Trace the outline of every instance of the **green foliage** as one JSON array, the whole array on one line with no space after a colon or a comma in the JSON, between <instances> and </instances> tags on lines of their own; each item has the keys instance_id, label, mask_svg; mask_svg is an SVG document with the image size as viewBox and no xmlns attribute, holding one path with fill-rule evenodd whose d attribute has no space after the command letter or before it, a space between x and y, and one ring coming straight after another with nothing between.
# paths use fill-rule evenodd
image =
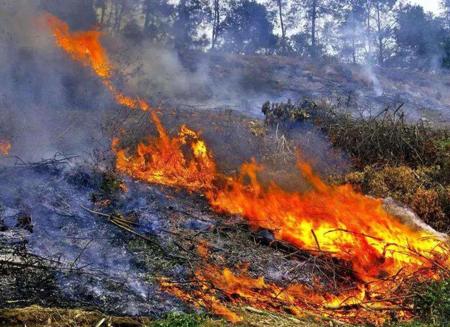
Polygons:
<instances>
[{"instance_id":1,"label":"green foliage","mask_svg":"<svg viewBox=\"0 0 450 327\"><path fill-rule=\"evenodd\" d=\"M165 319L154 322L149 326L153 327L198 327L202 326L206 319L203 315L194 314L174 313L169 313L165 318Z\"/></svg>"},{"instance_id":2,"label":"green foliage","mask_svg":"<svg viewBox=\"0 0 450 327\"><path fill-rule=\"evenodd\" d=\"M254 1L246 0L232 3L231 8L228 12L226 17L221 25L221 34L223 36L223 48L230 51L240 53L249 54L257 52L261 50L272 50L276 45L277 40L273 33L272 15L265 6Z\"/></svg>"},{"instance_id":3,"label":"green foliage","mask_svg":"<svg viewBox=\"0 0 450 327\"><path fill-rule=\"evenodd\" d=\"M415 293L414 304L414 308L415 312L420 319L420 320L433 326L437 326L442 327L450 325L450 278L442 281L435 281L421 285L420 285Z\"/></svg>"}]
</instances>

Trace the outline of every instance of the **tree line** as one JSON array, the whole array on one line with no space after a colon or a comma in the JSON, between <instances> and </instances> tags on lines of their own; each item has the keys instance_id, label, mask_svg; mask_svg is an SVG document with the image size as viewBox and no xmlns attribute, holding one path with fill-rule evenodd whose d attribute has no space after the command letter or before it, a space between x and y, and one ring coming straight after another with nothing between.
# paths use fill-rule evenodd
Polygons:
<instances>
[{"instance_id":1,"label":"tree line","mask_svg":"<svg viewBox=\"0 0 450 327\"><path fill-rule=\"evenodd\" d=\"M425 12L421 6L399 4L399 0L180 0L176 1L162 0L42 0L44 8L66 17L75 26L82 27L91 24L97 24L115 34L120 34L137 43L147 41L174 48L179 51L192 50L229 52L243 54L273 54L289 56L304 56L328 58L344 62L429 68L450 67L450 0L442 0L442 15L436 16Z\"/></svg>"}]
</instances>

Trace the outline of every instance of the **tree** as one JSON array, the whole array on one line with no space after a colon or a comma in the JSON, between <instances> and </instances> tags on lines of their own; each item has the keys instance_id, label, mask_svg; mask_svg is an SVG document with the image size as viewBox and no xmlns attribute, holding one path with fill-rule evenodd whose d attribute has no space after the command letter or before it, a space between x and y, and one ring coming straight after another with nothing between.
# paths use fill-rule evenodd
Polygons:
<instances>
[{"instance_id":1,"label":"tree","mask_svg":"<svg viewBox=\"0 0 450 327\"><path fill-rule=\"evenodd\" d=\"M395 31L395 36L398 47L398 54L411 63L428 65L434 65L436 61L443 55L442 43L445 37L442 22L429 14L425 14L423 7L419 6L406 5L397 13L397 27Z\"/></svg>"},{"instance_id":2,"label":"tree","mask_svg":"<svg viewBox=\"0 0 450 327\"><path fill-rule=\"evenodd\" d=\"M257 52L261 50L273 50L276 44L276 38L273 33L273 25L271 22L273 18L265 6L250 0L243 0L232 3L225 19L221 25L223 43L223 47L228 50L239 53L249 54Z\"/></svg>"},{"instance_id":3,"label":"tree","mask_svg":"<svg viewBox=\"0 0 450 327\"><path fill-rule=\"evenodd\" d=\"M144 23L143 30L145 37L153 41L161 42L165 40L169 39L170 30L174 12L174 6L168 3L167 0L144 0L143 2L142 11L144 15Z\"/></svg>"},{"instance_id":4,"label":"tree","mask_svg":"<svg viewBox=\"0 0 450 327\"><path fill-rule=\"evenodd\" d=\"M393 9L397 2L397 0L373 0L373 7L375 11L376 33L377 56L378 64L381 65L385 62L386 52L387 43L392 40L393 34L393 14L392 16Z\"/></svg>"},{"instance_id":5,"label":"tree","mask_svg":"<svg viewBox=\"0 0 450 327\"><path fill-rule=\"evenodd\" d=\"M96 9L100 9L100 24L104 26L106 13L107 5L106 0L96 0L95 3L95 7Z\"/></svg>"},{"instance_id":6,"label":"tree","mask_svg":"<svg viewBox=\"0 0 450 327\"><path fill-rule=\"evenodd\" d=\"M173 25L173 30L175 46L176 49L180 50L191 47L201 47L207 45L206 36L201 34L201 27L205 25L205 23L209 21L211 16L210 8L208 0L181 0L175 9L175 21Z\"/></svg>"},{"instance_id":7,"label":"tree","mask_svg":"<svg viewBox=\"0 0 450 327\"><path fill-rule=\"evenodd\" d=\"M283 10L285 5L285 1L281 0L276 0L277 5L278 9L280 26L281 30L281 44L283 49L285 50L286 46L286 31L283 18Z\"/></svg>"},{"instance_id":8,"label":"tree","mask_svg":"<svg viewBox=\"0 0 450 327\"><path fill-rule=\"evenodd\" d=\"M212 13L213 11L212 20L213 20L212 33L211 48L214 49L217 43L217 42L219 35L220 22L221 17L220 2L219 0L213 0L213 8Z\"/></svg>"},{"instance_id":9,"label":"tree","mask_svg":"<svg viewBox=\"0 0 450 327\"><path fill-rule=\"evenodd\" d=\"M97 20L93 0L41 0L40 4L42 9L51 13L67 22L72 28L77 29L87 29L91 28L96 24Z\"/></svg>"},{"instance_id":10,"label":"tree","mask_svg":"<svg viewBox=\"0 0 450 327\"><path fill-rule=\"evenodd\" d=\"M291 8L291 0L265 0L264 4L265 4L269 11L274 13L275 20L278 28L281 34L279 40L279 46L281 53L286 54L290 50L292 50L289 43L288 36L288 30L291 26L293 21L292 17L294 14Z\"/></svg>"},{"instance_id":11,"label":"tree","mask_svg":"<svg viewBox=\"0 0 450 327\"><path fill-rule=\"evenodd\" d=\"M443 18L445 22L445 27L446 29L450 29L450 0L442 0L441 2L441 6L443 10L444 17Z\"/></svg>"},{"instance_id":12,"label":"tree","mask_svg":"<svg viewBox=\"0 0 450 327\"><path fill-rule=\"evenodd\" d=\"M309 52L312 57L317 57L320 53L320 47L318 34L319 20L324 17L333 13L333 9L336 4L339 4L339 1L325 0L291 0L292 3L291 8L292 17L289 19L296 20L300 23L306 21L305 27L309 36Z\"/></svg>"},{"instance_id":13,"label":"tree","mask_svg":"<svg viewBox=\"0 0 450 327\"><path fill-rule=\"evenodd\" d=\"M360 50L364 48L366 36L366 23L367 11L366 0L347 0L342 7L341 5L340 11L341 21L339 27L342 45L340 50L342 57L350 57L352 62L356 63L360 56L359 54Z\"/></svg>"}]
</instances>

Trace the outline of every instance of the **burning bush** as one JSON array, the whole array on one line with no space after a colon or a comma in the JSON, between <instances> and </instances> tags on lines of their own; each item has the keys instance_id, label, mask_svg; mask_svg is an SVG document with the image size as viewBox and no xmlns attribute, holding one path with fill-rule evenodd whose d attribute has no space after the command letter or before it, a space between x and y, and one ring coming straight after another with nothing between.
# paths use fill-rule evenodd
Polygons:
<instances>
[{"instance_id":1,"label":"burning bush","mask_svg":"<svg viewBox=\"0 0 450 327\"><path fill-rule=\"evenodd\" d=\"M353 172L346 175L340 182L344 181L357 186L365 193L378 197L390 197L409 206L426 222L436 229L443 231L448 231L450 210L450 187L444 187L436 177L440 175L440 167L422 167L415 169L405 166L392 167L392 166L379 167L375 166L366 166L363 171Z\"/></svg>"}]
</instances>

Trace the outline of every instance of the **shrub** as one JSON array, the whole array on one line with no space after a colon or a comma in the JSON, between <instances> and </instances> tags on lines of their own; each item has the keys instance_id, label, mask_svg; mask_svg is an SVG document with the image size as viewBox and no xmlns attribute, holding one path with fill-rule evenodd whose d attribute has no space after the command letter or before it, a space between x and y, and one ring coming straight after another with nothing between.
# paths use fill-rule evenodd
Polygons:
<instances>
[{"instance_id":1,"label":"shrub","mask_svg":"<svg viewBox=\"0 0 450 327\"><path fill-rule=\"evenodd\" d=\"M351 155L355 163L360 167L383 163L393 165L407 165L413 167L428 165L440 165L444 167L450 166L449 157L450 141L447 130L434 128L422 122L414 123L407 122L401 108L387 108L377 115L369 117L355 117L347 113L340 112L335 108L325 103L319 104L309 100L303 100L297 103L274 103L266 102L261 109L268 125L292 126L296 123L309 122L319 127L329 138L333 145L342 149ZM445 170L449 176L449 170Z\"/></svg>"},{"instance_id":2,"label":"shrub","mask_svg":"<svg viewBox=\"0 0 450 327\"><path fill-rule=\"evenodd\" d=\"M352 172L344 176L345 177L337 182L349 183L355 186L364 193L377 197L391 197L396 200L407 205L416 212L419 217L434 228L441 231L447 232L450 225L450 186L444 187L439 181L439 167L419 167L415 169L405 166L392 167L388 166L381 167L375 166L367 166L361 171Z\"/></svg>"},{"instance_id":3,"label":"shrub","mask_svg":"<svg viewBox=\"0 0 450 327\"><path fill-rule=\"evenodd\" d=\"M435 281L420 285L415 293L414 302L414 310L416 314L420 319L420 320L433 326L450 326L450 278L442 281Z\"/></svg>"}]
</instances>

